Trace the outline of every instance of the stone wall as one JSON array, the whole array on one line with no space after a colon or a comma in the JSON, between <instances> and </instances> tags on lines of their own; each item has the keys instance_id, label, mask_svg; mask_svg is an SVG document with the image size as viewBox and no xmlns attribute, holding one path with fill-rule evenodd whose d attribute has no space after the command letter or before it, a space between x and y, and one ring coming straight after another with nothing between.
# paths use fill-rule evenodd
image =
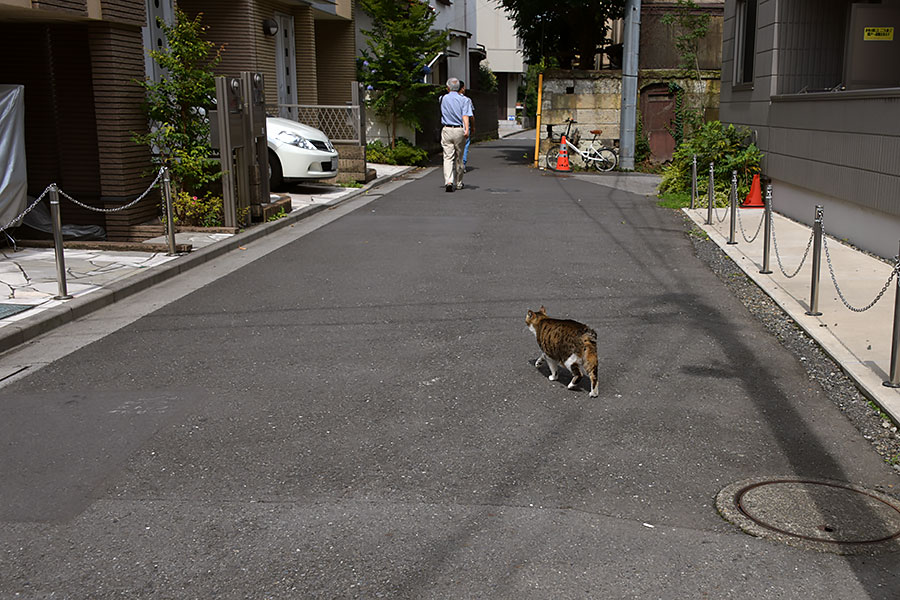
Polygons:
<instances>
[{"instance_id":1,"label":"stone wall","mask_svg":"<svg viewBox=\"0 0 900 600\"><path fill-rule=\"evenodd\" d=\"M550 137L557 141L566 128L566 119L571 118L578 122L573 128L577 127L581 134L581 143L588 143L593 136L589 132L595 129L603 130L599 140L609 147L619 138L621 99L621 71L613 70L591 71L569 70L549 70L544 72L541 108L540 155L545 155L552 142ZM569 161L580 166L579 156L570 156ZM538 164L544 165L542 157Z\"/></svg>"},{"instance_id":2,"label":"stone wall","mask_svg":"<svg viewBox=\"0 0 900 600\"><path fill-rule=\"evenodd\" d=\"M541 105L540 157L539 164L544 165L543 158L551 144L550 137L557 141L566 128L566 119L574 118L580 134L580 146L587 145L593 136L589 131L597 129L602 130L599 140L606 146L617 146L620 136L621 90L621 70L600 70L588 71L551 69L544 72ZM688 109L704 107L706 120L718 119L719 71L704 71L700 80L689 78L683 70L641 70L638 85L639 92L651 85L661 83L676 83L685 90L685 104ZM580 156L568 157L576 166L581 166Z\"/></svg>"}]
</instances>

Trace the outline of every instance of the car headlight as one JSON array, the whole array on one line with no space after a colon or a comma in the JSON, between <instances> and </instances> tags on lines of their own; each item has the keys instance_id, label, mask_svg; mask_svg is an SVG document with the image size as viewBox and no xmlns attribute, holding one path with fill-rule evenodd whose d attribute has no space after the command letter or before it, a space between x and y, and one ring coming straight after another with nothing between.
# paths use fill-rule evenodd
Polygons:
<instances>
[{"instance_id":1,"label":"car headlight","mask_svg":"<svg viewBox=\"0 0 900 600\"><path fill-rule=\"evenodd\" d=\"M274 137L280 142L292 145L309 150L315 150L314 145L305 138L297 134L286 131L281 131Z\"/></svg>"}]
</instances>

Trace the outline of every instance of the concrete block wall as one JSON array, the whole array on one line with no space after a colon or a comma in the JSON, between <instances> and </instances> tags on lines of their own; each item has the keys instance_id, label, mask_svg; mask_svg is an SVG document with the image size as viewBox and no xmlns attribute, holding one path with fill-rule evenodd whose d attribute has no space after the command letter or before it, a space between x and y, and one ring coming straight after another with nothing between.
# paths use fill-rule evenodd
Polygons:
<instances>
[{"instance_id":1,"label":"concrete block wall","mask_svg":"<svg viewBox=\"0 0 900 600\"><path fill-rule=\"evenodd\" d=\"M543 165L543 158L551 144L547 126L552 127L552 138L558 140L560 134L565 132L567 118L574 118L578 123L572 127L579 130L582 144L589 143L592 137L591 130L600 129L602 133L599 138L604 145L611 147L616 145L620 137L621 89L621 70L605 70L587 71L551 69L544 72L541 105L540 157L539 164ZM706 107L707 120L718 118L718 97L720 85L718 72L704 72L701 80L687 78L684 71L673 69L642 70L639 75L639 91L652 84L674 82L685 89L685 102L688 108ZM569 161L581 166L580 156L569 157Z\"/></svg>"}]
</instances>

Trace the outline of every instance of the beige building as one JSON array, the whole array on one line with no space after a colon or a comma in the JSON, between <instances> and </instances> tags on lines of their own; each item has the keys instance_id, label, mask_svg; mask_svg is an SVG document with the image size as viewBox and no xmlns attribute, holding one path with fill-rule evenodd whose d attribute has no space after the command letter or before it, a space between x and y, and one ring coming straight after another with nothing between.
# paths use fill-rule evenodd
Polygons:
<instances>
[{"instance_id":1,"label":"beige building","mask_svg":"<svg viewBox=\"0 0 900 600\"><path fill-rule=\"evenodd\" d=\"M152 181L149 149L132 141L133 133L147 131L148 123L142 109L144 91L137 81L158 75L145 50L165 43L156 24L156 16L172 22L173 0L0 0L0 83L25 86L25 139L28 193L36 198L53 181L70 196L97 208L117 208L134 200ZM352 100L351 83L356 79L353 0L179 0L179 5L189 14L203 13L211 40L227 46L218 72L236 75L241 71L262 71L266 76L266 102L272 105L295 104L344 104ZM65 223L105 226L109 240L128 240L132 228L154 218L159 214L159 194L155 191L135 206L123 211L103 213L86 210L66 201L61 204Z\"/></svg>"},{"instance_id":2,"label":"beige building","mask_svg":"<svg viewBox=\"0 0 900 600\"><path fill-rule=\"evenodd\" d=\"M0 0L0 52L5 59L0 63L0 83L24 85L25 109L25 135L28 193L36 198L53 181L65 192L87 204L100 208L115 208L133 200L148 187L153 178L145 176L151 167L148 149L131 141L133 132L147 131L147 123L142 110L143 90L135 81L144 78L144 53L141 28L146 24L145 0ZM103 225L111 239L126 235L129 225L141 223L158 214L158 196L152 195L127 211L105 214L84 210L69 202L61 203L65 223Z\"/></svg>"}]
</instances>

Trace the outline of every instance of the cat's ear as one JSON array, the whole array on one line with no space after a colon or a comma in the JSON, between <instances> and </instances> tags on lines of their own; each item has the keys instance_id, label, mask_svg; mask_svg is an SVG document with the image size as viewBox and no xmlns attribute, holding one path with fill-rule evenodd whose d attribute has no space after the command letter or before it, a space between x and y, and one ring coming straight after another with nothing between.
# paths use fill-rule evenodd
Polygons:
<instances>
[{"instance_id":1,"label":"cat's ear","mask_svg":"<svg viewBox=\"0 0 900 600\"><path fill-rule=\"evenodd\" d=\"M532 310L527 310L527 318L530 319L534 317L534 314Z\"/></svg>"},{"instance_id":2,"label":"cat's ear","mask_svg":"<svg viewBox=\"0 0 900 600\"><path fill-rule=\"evenodd\" d=\"M540 313L546 315L546 308L542 305L539 310Z\"/></svg>"}]
</instances>

